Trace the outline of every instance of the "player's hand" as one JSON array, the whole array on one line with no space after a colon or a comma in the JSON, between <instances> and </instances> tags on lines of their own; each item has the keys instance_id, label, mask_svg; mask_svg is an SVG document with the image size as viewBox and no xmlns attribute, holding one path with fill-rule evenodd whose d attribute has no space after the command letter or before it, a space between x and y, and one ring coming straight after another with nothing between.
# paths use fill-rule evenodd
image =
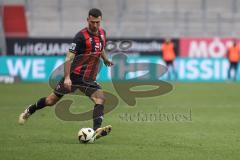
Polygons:
<instances>
[{"instance_id":1,"label":"player's hand","mask_svg":"<svg viewBox=\"0 0 240 160\"><path fill-rule=\"evenodd\" d=\"M72 82L70 78L65 78L64 83L64 87L70 91L71 91Z\"/></svg>"},{"instance_id":2,"label":"player's hand","mask_svg":"<svg viewBox=\"0 0 240 160\"><path fill-rule=\"evenodd\" d=\"M113 66L114 65L112 61L108 60L105 60L104 63L106 66Z\"/></svg>"}]
</instances>

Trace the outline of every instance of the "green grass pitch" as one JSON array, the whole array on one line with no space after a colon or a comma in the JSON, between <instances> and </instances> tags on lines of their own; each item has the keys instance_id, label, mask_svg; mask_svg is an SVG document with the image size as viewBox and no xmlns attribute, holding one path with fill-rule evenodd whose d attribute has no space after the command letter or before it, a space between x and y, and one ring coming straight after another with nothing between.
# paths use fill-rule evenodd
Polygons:
<instances>
[{"instance_id":1,"label":"green grass pitch","mask_svg":"<svg viewBox=\"0 0 240 160\"><path fill-rule=\"evenodd\" d=\"M119 106L110 113L105 115L104 125L110 124L114 127L112 133L108 136L99 140L94 144L79 144L76 136L78 131L82 127L92 127L92 121L76 122L69 122L63 121L57 118L53 108L48 107L35 113L24 126L18 126L17 121L18 115L31 103L35 102L39 98L45 96L52 91L47 84L22 84L0 84L0 159L5 160L67 160L86 160L90 159L107 160L135 160L133 159L142 160L154 159L169 160L202 160L206 159L213 160L234 160L239 159L240 139L240 83L175 83L173 91L163 96L148 98L138 98L136 107L130 107L120 99ZM75 113L82 112L90 109L94 105L86 98L81 98L74 96L65 96L66 99L70 98L75 100L75 104L71 107L71 111ZM102 83L103 88L117 95L110 83ZM158 119L150 116L151 115L161 113L162 117ZM170 116L167 118L162 115ZM170 118L179 115L178 117L172 118Z\"/></svg>"}]
</instances>

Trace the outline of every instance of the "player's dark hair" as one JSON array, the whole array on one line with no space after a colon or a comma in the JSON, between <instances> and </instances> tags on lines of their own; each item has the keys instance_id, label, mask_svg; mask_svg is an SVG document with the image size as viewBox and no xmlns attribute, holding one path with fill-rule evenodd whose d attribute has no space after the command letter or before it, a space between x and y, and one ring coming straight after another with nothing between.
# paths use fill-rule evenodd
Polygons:
<instances>
[{"instance_id":1,"label":"player's dark hair","mask_svg":"<svg viewBox=\"0 0 240 160\"><path fill-rule=\"evenodd\" d=\"M90 16L90 15L96 18L99 18L97 17L102 16L102 12L98 9L97 8L93 8L89 10L89 12L88 16Z\"/></svg>"}]
</instances>

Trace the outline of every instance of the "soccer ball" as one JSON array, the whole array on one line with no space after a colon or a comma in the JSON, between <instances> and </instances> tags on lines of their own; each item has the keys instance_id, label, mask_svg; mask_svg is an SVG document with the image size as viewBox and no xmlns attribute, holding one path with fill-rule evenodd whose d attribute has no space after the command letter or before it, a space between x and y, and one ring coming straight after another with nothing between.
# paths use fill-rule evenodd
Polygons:
<instances>
[{"instance_id":1,"label":"soccer ball","mask_svg":"<svg viewBox=\"0 0 240 160\"><path fill-rule=\"evenodd\" d=\"M91 128L83 128L79 130L78 134L78 138L80 143L93 143L95 139L94 137L95 133L93 129Z\"/></svg>"}]
</instances>

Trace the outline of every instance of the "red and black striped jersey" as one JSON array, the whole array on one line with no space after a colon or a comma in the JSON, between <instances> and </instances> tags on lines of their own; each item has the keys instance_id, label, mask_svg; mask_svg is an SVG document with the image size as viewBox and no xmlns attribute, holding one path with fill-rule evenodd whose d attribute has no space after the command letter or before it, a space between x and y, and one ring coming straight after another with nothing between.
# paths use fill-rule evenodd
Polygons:
<instances>
[{"instance_id":1,"label":"red and black striped jersey","mask_svg":"<svg viewBox=\"0 0 240 160\"><path fill-rule=\"evenodd\" d=\"M106 44L106 33L101 27L99 30L98 35L95 35L90 32L89 32L87 28L85 28L76 34L74 38L70 48L69 51L75 54L75 57L72 63L71 69L71 73L73 73L79 75L79 78L89 81L95 81L99 68L99 64L101 53L103 50Z\"/></svg>"}]
</instances>

